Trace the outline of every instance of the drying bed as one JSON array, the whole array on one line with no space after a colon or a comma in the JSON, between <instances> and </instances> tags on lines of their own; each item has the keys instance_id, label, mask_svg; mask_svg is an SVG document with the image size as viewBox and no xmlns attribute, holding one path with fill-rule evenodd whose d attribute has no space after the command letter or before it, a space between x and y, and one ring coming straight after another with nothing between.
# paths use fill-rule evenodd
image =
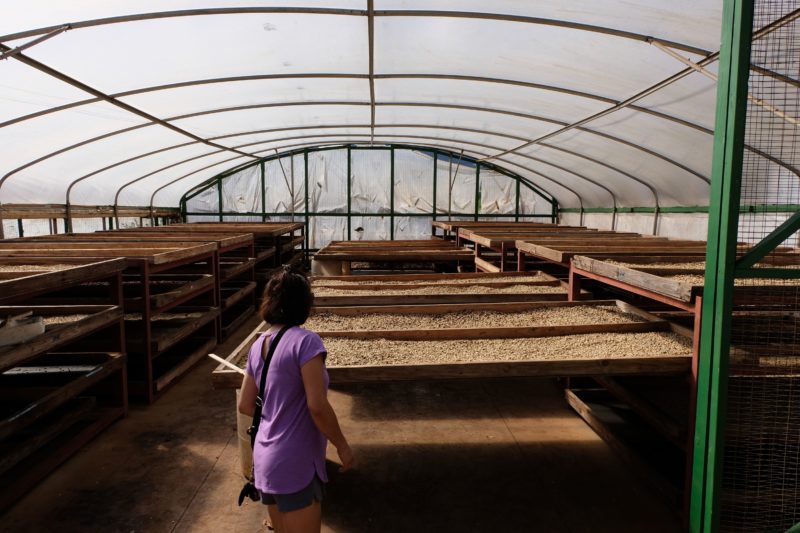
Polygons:
<instances>
[{"instance_id":1,"label":"drying bed","mask_svg":"<svg viewBox=\"0 0 800 533\"><path fill-rule=\"evenodd\" d=\"M427 305L320 308L307 325L318 329L328 349L327 365L332 383L364 382L418 379L444 379L519 376L564 376L682 374L690 371L692 342L685 330L619 301L513 303L451 305ZM242 377L235 372L218 366L212 382L219 388L239 387ZM228 360L241 367L245 365L249 346L257 335L257 331L229 356ZM326 330L327 326L352 329Z\"/></svg>"}]
</instances>

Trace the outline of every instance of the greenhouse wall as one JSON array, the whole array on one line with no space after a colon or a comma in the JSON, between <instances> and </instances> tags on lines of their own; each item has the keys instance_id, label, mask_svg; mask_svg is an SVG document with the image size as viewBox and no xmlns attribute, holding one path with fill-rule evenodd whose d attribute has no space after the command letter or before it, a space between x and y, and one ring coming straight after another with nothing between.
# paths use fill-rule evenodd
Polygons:
<instances>
[{"instance_id":1,"label":"greenhouse wall","mask_svg":"<svg viewBox=\"0 0 800 533\"><path fill-rule=\"evenodd\" d=\"M438 219L553 221L557 203L547 194L524 178L501 168L482 163L461 154L408 146L349 146L309 149L297 153L275 156L234 172L217 176L186 194L180 203L187 221L307 221L309 249L318 249L333 240L416 239L431 237L431 221Z\"/></svg>"}]
</instances>

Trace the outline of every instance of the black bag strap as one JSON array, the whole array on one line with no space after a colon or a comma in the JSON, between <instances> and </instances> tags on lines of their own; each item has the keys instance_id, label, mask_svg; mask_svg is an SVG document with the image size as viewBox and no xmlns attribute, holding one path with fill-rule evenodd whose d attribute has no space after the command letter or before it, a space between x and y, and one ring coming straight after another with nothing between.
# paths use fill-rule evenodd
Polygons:
<instances>
[{"instance_id":1,"label":"black bag strap","mask_svg":"<svg viewBox=\"0 0 800 533\"><path fill-rule=\"evenodd\" d=\"M260 377L259 392L256 401L256 405L253 417L253 421L251 426L247 432L250 434L251 448L254 447L256 437L261 421L261 415L266 389L266 379L268 370L276 348L283 335L292 326L284 326L275 336L270 338L269 349L265 359L264 368ZM263 342L267 342L267 337ZM262 354L263 352L263 343L262 345Z\"/></svg>"}]
</instances>

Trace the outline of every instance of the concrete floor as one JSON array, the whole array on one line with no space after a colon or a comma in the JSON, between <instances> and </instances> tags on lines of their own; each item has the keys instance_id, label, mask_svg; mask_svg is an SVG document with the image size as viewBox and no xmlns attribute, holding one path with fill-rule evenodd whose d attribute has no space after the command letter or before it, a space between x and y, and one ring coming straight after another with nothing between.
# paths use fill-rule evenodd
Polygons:
<instances>
[{"instance_id":1,"label":"concrete floor","mask_svg":"<svg viewBox=\"0 0 800 533\"><path fill-rule=\"evenodd\" d=\"M337 475L332 463L328 497L324 505L324 531L335 532L551 532L680 532L678 520L566 405L561 392L552 380L516 379L512 380L424 383L338 387L329 395L360 461L356 471ZM76 531L128 532L261 532L264 507L249 501L240 509L235 503L242 481L239 472L233 391L213 391L210 384L211 361L203 362L151 407L133 406L129 417L111 427L0 518L0 532Z\"/></svg>"}]
</instances>

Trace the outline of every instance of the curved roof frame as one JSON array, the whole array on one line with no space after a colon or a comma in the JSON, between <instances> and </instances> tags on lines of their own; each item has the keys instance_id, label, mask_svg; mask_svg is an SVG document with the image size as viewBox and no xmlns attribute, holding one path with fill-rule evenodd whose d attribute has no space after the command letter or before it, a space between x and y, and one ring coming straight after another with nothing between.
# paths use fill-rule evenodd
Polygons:
<instances>
[{"instance_id":1,"label":"curved roof frame","mask_svg":"<svg viewBox=\"0 0 800 533\"><path fill-rule=\"evenodd\" d=\"M427 10L374 10L372 6L373 2L368 0L368 10L333 8L248 7L234 8L214 8L177 10L110 17L73 22L55 26L44 27L0 36L0 42L9 41L91 27L129 22L169 18L210 15L249 14L308 14L373 17L388 17L392 16L411 17L464 18L507 21L531 24L546 25L592 32L645 42L654 37L632 32L595 25L545 18L482 12ZM688 44L662 39L656 39L661 43L675 49L700 55L707 55L712 52Z\"/></svg>"},{"instance_id":2,"label":"curved roof frame","mask_svg":"<svg viewBox=\"0 0 800 533\"><path fill-rule=\"evenodd\" d=\"M396 134L386 135L375 134L373 138L407 139L421 140L426 141L416 147L441 148L450 152L460 149L462 144L481 148L492 149L498 149L484 144L464 141L452 141L454 144L445 144L451 141L447 138L412 135L400 135ZM258 151L256 153L279 151L299 146L309 147L322 146L328 144L339 145L354 144L346 139L358 137L372 138L373 134L328 134L315 136L313 138L326 138L343 137L343 140L335 141L328 143L316 141L312 142L292 144L287 146L273 147ZM512 161L501 159L505 165L517 167L523 171L540 177L549 181L555 185L570 192L578 199L579 205L583 210L584 199L577 191L550 177L536 170ZM151 197L151 206L156 193L171 185L209 168L237 159L242 156L237 156L227 160L209 165L178 177L156 189ZM308 138L305 136L283 138L279 140L274 140L266 142L277 142L289 140L298 140ZM485 156L487 152L482 152L467 147L467 150L473 153ZM531 158L520 154L515 154L520 157ZM551 192L549 196L556 197ZM118 197L115 201L115 207L117 204ZM227 174L226 170L220 174ZM364 143L370 143L367 139Z\"/></svg>"},{"instance_id":3,"label":"curved roof frame","mask_svg":"<svg viewBox=\"0 0 800 533\"><path fill-rule=\"evenodd\" d=\"M382 74L373 76L374 79L428 79L470 81L518 86L555 92L607 103L618 105L617 101L611 98L566 88L514 80L473 76L438 74ZM272 79L304 79L313 78L368 79L370 76L354 74L305 73L289 75L263 75L241 76L188 81L138 89L112 94L109 98L117 99L129 96L184 87L190 87L215 83L224 83ZM43 110L0 123L0 128L26 120L69 109L102 101L100 98L92 98ZM713 130L677 117L639 106L629 105L627 109L648 114L713 136ZM339 102L340 105L407 106L437 106L444 107L444 104L420 102L411 102L405 103L391 102ZM238 106L224 109L211 109L165 118L164 121L178 120L226 110L242 110L249 106ZM337 102L305 102L300 101L252 105L248 108L277 106L302 105L333 105ZM525 115L509 110L505 114L513 115L550 122L567 127L570 123L529 115ZM688 172L709 183L709 179L698 172L681 165L665 155L662 159ZM626 142L617 137L577 125L580 130L603 136L616 142ZM489 108L479 108L475 106L474 110L502 113L505 111ZM50 153L32 162L37 163L49 157ZM126 128L117 131L123 134L130 130ZM58 155L62 151L54 151L53 155ZM0 187L4 179L0 178Z\"/></svg>"},{"instance_id":4,"label":"curved roof frame","mask_svg":"<svg viewBox=\"0 0 800 533\"><path fill-rule=\"evenodd\" d=\"M568 125L564 122L536 115L506 110L481 107L430 102L377 102L375 106L389 106L400 107L404 106L461 109L490 113L503 114L561 125ZM284 102L214 109L207 110L165 118L166 121L183 119L217 113L269 107L280 107L314 105L342 105L363 106L372 105L368 102L332 101L311 102L305 101ZM34 165L61 154L88 144L155 124L151 122L133 126L114 131L82 141L47 154L14 169L0 177L0 189L8 178L21 171ZM577 127L580 131L599 136L635 149L666 162L709 183L709 178L679 162L655 151L638 145L634 143L606 133L583 127ZM712 135L712 131L695 124L682 122L680 123ZM81 181L87 176L82 176L75 181ZM228 136L221 136L208 139L219 139ZM795 169L788 167L792 171L800 175ZM540 142L544 146L553 146ZM781 165L788 166L776 160ZM0 125L9 125L9 122ZM92 102L98 101L94 98ZM768 158L772 157L764 154Z\"/></svg>"},{"instance_id":5,"label":"curved roof frame","mask_svg":"<svg viewBox=\"0 0 800 533\"><path fill-rule=\"evenodd\" d=\"M376 128L415 128L488 134L512 139L518 139L521 137L505 134L493 133L482 130L442 125L410 124L378 124ZM605 185L589 177L575 171L533 156L516 154L529 160L541 163L571 174L604 190L610 195L614 208L618 205L617 194ZM114 201L116 206L120 194L125 188L160 172L187 162L193 161L221 153L222 149L217 151L201 154L165 166L138 177L123 184L116 192ZM332 136L343 136L335 134L317 134L313 135L303 135L257 141L235 146L238 149L254 146L261 144L308 138L322 138ZM290 131L294 129L302 129L311 128L323 130L328 127L313 126L315 127L289 128L281 128L265 131ZM359 125L335 125L330 128L370 128L369 124ZM467 144L478 146L489 149L497 149L499 148L480 143L474 143L466 141L457 141ZM415 136L406 136L397 134L396 137L443 139L439 137ZM237 135L246 135L251 132L245 132ZM370 135L375 137L374 128ZM622 175L629 177L625 173L618 171ZM78 181L73 181L70 186L71 187ZM68 191L67 203L69 203L69 189ZM353 136L357 136L360 134L347 134ZM636 182L643 183L635 177ZM177 146L187 146L185 143ZM88 175L78 179L85 179Z\"/></svg>"},{"instance_id":6,"label":"curved roof frame","mask_svg":"<svg viewBox=\"0 0 800 533\"><path fill-rule=\"evenodd\" d=\"M371 130L374 139L375 119L375 107L381 103L375 103L374 80L382 78L412 76L427 77L427 75L374 75L372 51L374 38L372 22L375 16L386 16L467 18L510 21L515 22L556 26L592 32L651 43L655 42L667 47L706 56L699 64L706 64L716 59L717 54L693 46L617 29L559 20L491 13L423 10L373 10L373 2L369 0L367 10L320 8L222 8L198 9L149 13L82 21L21 32L0 37L0 41L14 40L30 37L36 37L31 41L13 49L1 44L0 48L3 52L1 59L12 57L91 94L97 98L82 102L87 103L103 100L157 124L189 137L195 141L184 145L201 143L217 148L221 151L231 151L242 157L259 158L254 154L241 152L237 149L215 143L211 140L195 135L168 122L175 119L160 119L118 100L118 96L107 95L80 82L31 59L21 53L25 49L56 36L64 31L95 26L160 18L207 15L254 13L280 13L319 14L368 17L370 26L369 33L369 75L354 75L370 81ZM520 156L516 151L533 144L541 144L550 148L558 148L544 144L543 141L570 129L581 128L582 125L623 107L648 113L711 133L707 128L647 109L631 105L635 101L657 90L671 79L684 76L683 71L622 102L616 102L613 107L574 123L566 125L561 129L536 139L526 141L520 146L494 154L487 154L484 160L497 159L503 155L514 153ZM52 156L73 148L69 147L46 156L17 169L0 178L0 187L10 175ZM748 148L800 176L796 168L749 146ZM757 36L771 26L784 23L794 13L759 30ZM647 187L655 194L654 189L644 182L634 177L629 176ZM473 78L473 81L484 81L501 82L500 80ZM614 193L604 186L594 183L605 190L615 199ZM440 76L449 79L466 79L471 77L452 77ZM577 92L563 87L563 92L570 94ZM34 115L39 116L54 111L45 110ZM707 182L707 178L695 172L689 171ZM510 137L501 134L482 132L490 135ZM580 176L569 169L561 168L561 170ZM28 116L15 119L17 121L34 117ZM83 146L89 142L82 142L72 147ZM613 168L606 164L595 160L594 162ZM798 82L789 78L787 83ZM384 127L403 127L394 125L387 125ZM76 181L69 184L69 191ZM767 71L766 75L778 74ZM126 159L130 162L139 157ZM610 103L614 103L614 99L607 99ZM434 78L440 75L429 75ZM346 75L342 77L354 77ZM656 194L656 206L658 202Z\"/></svg>"},{"instance_id":7,"label":"curved roof frame","mask_svg":"<svg viewBox=\"0 0 800 533\"><path fill-rule=\"evenodd\" d=\"M277 151L277 153L255 162L246 162L217 174L193 186L183 194L184 199L203 189L218 178L223 178L260 163L291 156L303 154L306 150L310 151L320 151L343 148L350 146L354 148L369 147L374 147L371 140L366 140L362 143L337 141L325 142L295 143L265 150L263 152ZM431 143L420 144L386 143L386 150L390 148L446 152L452 157L463 156L465 151L481 157L487 153L469 148L462 148L451 145ZM491 163L481 163L481 165L514 179L518 179L547 201L557 203L556 198L525 177ZM162 185L151 194L149 208L154 209L154 199L157 193L164 189L205 169L198 169ZM554 181L559 186L576 196L582 209L583 205L582 197L575 190ZM515 166L528 171L545 179L550 179L545 175L535 171L531 171L515 163L506 163L510 166ZM466 154L466 158L478 162L477 158ZM373 136L370 134L362 134L364 138ZM454 149L460 149L461 153L457 154Z\"/></svg>"}]
</instances>

